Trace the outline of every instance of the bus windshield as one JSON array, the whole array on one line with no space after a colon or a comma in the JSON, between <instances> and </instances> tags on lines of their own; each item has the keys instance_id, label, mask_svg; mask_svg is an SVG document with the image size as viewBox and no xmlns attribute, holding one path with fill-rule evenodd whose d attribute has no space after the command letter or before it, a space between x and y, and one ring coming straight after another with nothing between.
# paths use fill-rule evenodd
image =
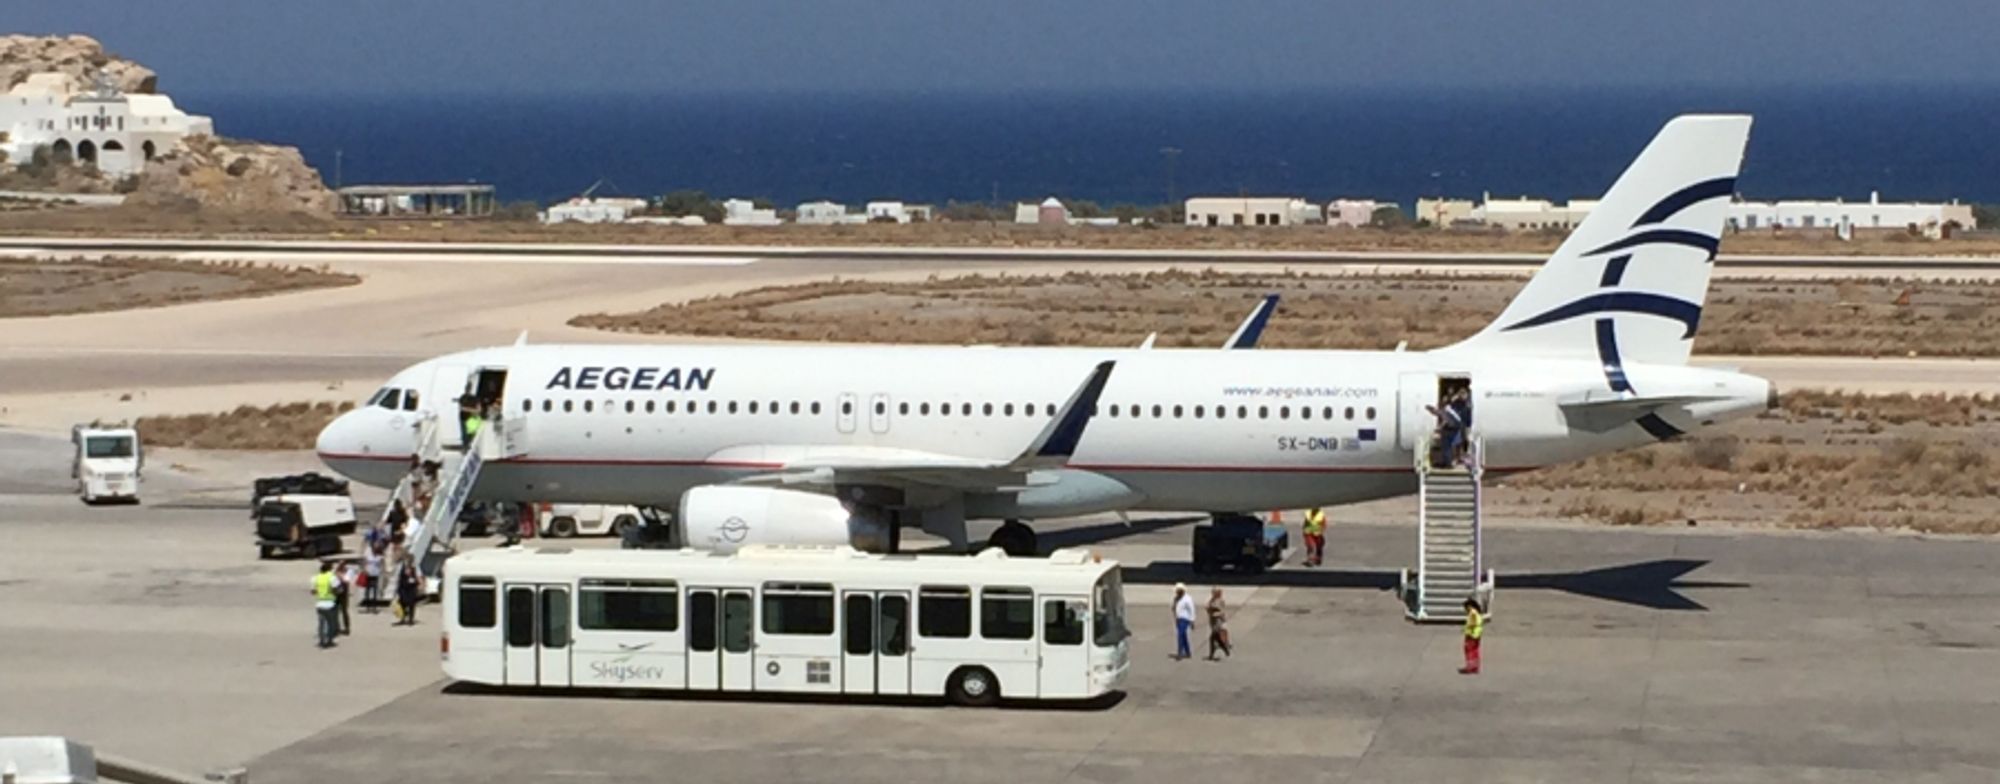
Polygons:
<instances>
[{"instance_id":1,"label":"bus windshield","mask_svg":"<svg viewBox=\"0 0 2000 784\"><path fill-rule=\"evenodd\" d=\"M1124 615L1125 611L1121 577L1119 571L1111 571L1099 580L1094 587L1093 598L1094 641L1099 646L1114 646L1128 637Z\"/></svg>"},{"instance_id":2,"label":"bus windshield","mask_svg":"<svg viewBox=\"0 0 2000 784\"><path fill-rule=\"evenodd\" d=\"M129 436L98 436L86 438L86 458L129 458L134 456L134 439Z\"/></svg>"}]
</instances>

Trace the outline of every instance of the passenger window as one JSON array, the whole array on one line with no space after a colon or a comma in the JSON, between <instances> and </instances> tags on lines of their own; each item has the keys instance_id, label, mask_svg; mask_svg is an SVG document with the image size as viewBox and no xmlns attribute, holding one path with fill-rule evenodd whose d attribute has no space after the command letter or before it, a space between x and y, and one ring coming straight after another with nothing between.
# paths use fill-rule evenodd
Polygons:
<instances>
[{"instance_id":1,"label":"passenger window","mask_svg":"<svg viewBox=\"0 0 2000 784\"><path fill-rule=\"evenodd\" d=\"M1194 418L1199 419L1204 418L1205 408L1201 405L1196 405L1193 410Z\"/></svg>"},{"instance_id":2,"label":"passenger window","mask_svg":"<svg viewBox=\"0 0 2000 784\"><path fill-rule=\"evenodd\" d=\"M496 605L495 586L492 578L478 577L460 578L458 592L458 625L463 628L487 629L494 627L496 620Z\"/></svg>"},{"instance_id":3,"label":"passenger window","mask_svg":"<svg viewBox=\"0 0 2000 784\"><path fill-rule=\"evenodd\" d=\"M567 413L573 412L573 401L569 400L565 400L563 403L563 410Z\"/></svg>"},{"instance_id":4,"label":"passenger window","mask_svg":"<svg viewBox=\"0 0 2000 784\"><path fill-rule=\"evenodd\" d=\"M800 404L796 401L792 401L790 404L789 410L791 414L795 415L799 414L801 409Z\"/></svg>"},{"instance_id":5,"label":"passenger window","mask_svg":"<svg viewBox=\"0 0 2000 784\"><path fill-rule=\"evenodd\" d=\"M775 415L781 413L781 409L779 401L774 400L769 402L768 411L771 414Z\"/></svg>"},{"instance_id":6,"label":"passenger window","mask_svg":"<svg viewBox=\"0 0 2000 784\"><path fill-rule=\"evenodd\" d=\"M646 414L651 414L655 413L655 401L649 400L645 403L644 409Z\"/></svg>"},{"instance_id":7,"label":"passenger window","mask_svg":"<svg viewBox=\"0 0 2000 784\"><path fill-rule=\"evenodd\" d=\"M1236 414L1238 419L1248 419L1248 411L1247 406L1238 406Z\"/></svg>"},{"instance_id":8,"label":"passenger window","mask_svg":"<svg viewBox=\"0 0 2000 784\"><path fill-rule=\"evenodd\" d=\"M1279 410L1280 419L1288 420L1290 416L1290 411L1289 406L1281 406Z\"/></svg>"},{"instance_id":9,"label":"passenger window","mask_svg":"<svg viewBox=\"0 0 2000 784\"><path fill-rule=\"evenodd\" d=\"M810 413L814 415L819 415L822 411L820 402L812 402L810 406Z\"/></svg>"},{"instance_id":10,"label":"passenger window","mask_svg":"<svg viewBox=\"0 0 2000 784\"><path fill-rule=\"evenodd\" d=\"M631 414L635 412L636 401L628 400L625 403L625 413Z\"/></svg>"},{"instance_id":11,"label":"passenger window","mask_svg":"<svg viewBox=\"0 0 2000 784\"><path fill-rule=\"evenodd\" d=\"M1112 418L1117 418L1119 414L1119 407L1116 403L1109 407L1109 416Z\"/></svg>"},{"instance_id":12,"label":"passenger window","mask_svg":"<svg viewBox=\"0 0 2000 784\"><path fill-rule=\"evenodd\" d=\"M997 587L984 589L981 594L981 637L988 639L1002 639L1017 640L1032 639L1034 632L1034 610L1032 590L1024 587Z\"/></svg>"},{"instance_id":13,"label":"passenger window","mask_svg":"<svg viewBox=\"0 0 2000 784\"><path fill-rule=\"evenodd\" d=\"M1217 419L1228 419L1228 410L1226 406L1218 406L1216 410Z\"/></svg>"},{"instance_id":14,"label":"passenger window","mask_svg":"<svg viewBox=\"0 0 2000 784\"><path fill-rule=\"evenodd\" d=\"M663 405L664 412L668 414L673 414L676 410L676 401L668 400ZM693 410L690 406L690 412Z\"/></svg>"},{"instance_id":15,"label":"passenger window","mask_svg":"<svg viewBox=\"0 0 2000 784\"><path fill-rule=\"evenodd\" d=\"M827 584L766 583L763 589L763 612L762 629L764 633L778 635L831 635L834 630L834 603L832 586Z\"/></svg>"},{"instance_id":16,"label":"passenger window","mask_svg":"<svg viewBox=\"0 0 2000 784\"><path fill-rule=\"evenodd\" d=\"M1012 403L1008 403L1003 406L1003 415L1012 417L1014 411L1014 406Z\"/></svg>"},{"instance_id":17,"label":"passenger window","mask_svg":"<svg viewBox=\"0 0 2000 784\"><path fill-rule=\"evenodd\" d=\"M748 404L748 413L753 414L757 414L759 411L759 405L757 401L750 401Z\"/></svg>"},{"instance_id":18,"label":"passenger window","mask_svg":"<svg viewBox=\"0 0 2000 784\"><path fill-rule=\"evenodd\" d=\"M1365 414L1367 419L1372 421L1376 419L1377 415L1376 408L1372 407L1367 407Z\"/></svg>"},{"instance_id":19,"label":"passenger window","mask_svg":"<svg viewBox=\"0 0 2000 784\"><path fill-rule=\"evenodd\" d=\"M716 414L718 411L718 403L712 400L707 402L707 413L712 414Z\"/></svg>"},{"instance_id":20,"label":"passenger window","mask_svg":"<svg viewBox=\"0 0 2000 784\"><path fill-rule=\"evenodd\" d=\"M732 415L737 413L738 407L737 401L728 401L727 408L727 412Z\"/></svg>"},{"instance_id":21,"label":"passenger window","mask_svg":"<svg viewBox=\"0 0 2000 784\"><path fill-rule=\"evenodd\" d=\"M886 414L886 404L881 401L876 401L873 407L875 416L880 416Z\"/></svg>"},{"instance_id":22,"label":"passenger window","mask_svg":"<svg viewBox=\"0 0 2000 784\"><path fill-rule=\"evenodd\" d=\"M973 412L973 407L971 403L967 402L962 404L961 409L961 416L971 416Z\"/></svg>"},{"instance_id":23,"label":"passenger window","mask_svg":"<svg viewBox=\"0 0 2000 784\"><path fill-rule=\"evenodd\" d=\"M947 404L941 404L939 408L939 414L946 417L950 416L952 408L950 404L946 403Z\"/></svg>"},{"instance_id":24,"label":"passenger window","mask_svg":"<svg viewBox=\"0 0 2000 784\"><path fill-rule=\"evenodd\" d=\"M907 402L899 403L898 410L899 415L906 416L910 414L910 406Z\"/></svg>"},{"instance_id":25,"label":"passenger window","mask_svg":"<svg viewBox=\"0 0 2000 784\"><path fill-rule=\"evenodd\" d=\"M991 417L994 412L994 406L990 403L983 404L983 415Z\"/></svg>"},{"instance_id":26,"label":"passenger window","mask_svg":"<svg viewBox=\"0 0 2000 784\"><path fill-rule=\"evenodd\" d=\"M925 586L920 589L918 605L919 634L924 637L939 638L969 638L971 633L971 591L964 587Z\"/></svg>"},{"instance_id":27,"label":"passenger window","mask_svg":"<svg viewBox=\"0 0 2000 784\"><path fill-rule=\"evenodd\" d=\"M1155 418L1161 418L1163 414L1163 406L1156 404L1152 406L1151 415Z\"/></svg>"},{"instance_id":28,"label":"passenger window","mask_svg":"<svg viewBox=\"0 0 2000 784\"><path fill-rule=\"evenodd\" d=\"M1306 420L1310 420L1312 417L1310 406L1301 406L1300 413L1301 419Z\"/></svg>"},{"instance_id":29,"label":"passenger window","mask_svg":"<svg viewBox=\"0 0 2000 784\"><path fill-rule=\"evenodd\" d=\"M1174 418L1178 419L1183 416L1183 407L1180 405L1175 405L1172 410L1172 414Z\"/></svg>"},{"instance_id":30,"label":"passenger window","mask_svg":"<svg viewBox=\"0 0 2000 784\"><path fill-rule=\"evenodd\" d=\"M585 400L583 403L583 410L585 413L589 413L593 411L593 401Z\"/></svg>"},{"instance_id":31,"label":"passenger window","mask_svg":"<svg viewBox=\"0 0 2000 784\"><path fill-rule=\"evenodd\" d=\"M1258 410L1258 419L1268 419L1269 415L1269 406L1260 406Z\"/></svg>"},{"instance_id":32,"label":"passenger window","mask_svg":"<svg viewBox=\"0 0 2000 784\"><path fill-rule=\"evenodd\" d=\"M843 401L841 404L841 415L849 415L853 413L853 406L851 401Z\"/></svg>"},{"instance_id":33,"label":"passenger window","mask_svg":"<svg viewBox=\"0 0 2000 784\"><path fill-rule=\"evenodd\" d=\"M531 400L524 399L522 405L522 413L532 412L533 404Z\"/></svg>"},{"instance_id":34,"label":"passenger window","mask_svg":"<svg viewBox=\"0 0 2000 784\"><path fill-rule=\"evenodd\" d=\"M580 586L578 596L578 627L587 630L671 632L678 630L678 593L676 584L671 581L636 581L585 579Z\"/></svg>"},{"instance_id":35,"label":"passenger window","mask_svg":"<svg viewBox=\"0 0 2000 784\"><path fill-rule=\"evenodd\" d=\"M1355 410L1351 407L1347 407L1344 412L1345 419L1352 420L1355 418Z\"/></svg>"},{"instance_id":36,"label":"passenger window","mask_svg":"<svg viewBox=\"0 0 2000 784\"><path fill-rule=\"evenodd\" d=\"M553 401L545 399L542 402L541 408L544 413L552 412L553 408Z\"/></svg>"},{"instance_id":37,"label":"passenger window","mask_svg":"<svg viewBox=\"0 0 2000 784\"><path fill-rule=\"evenodd\" d=\"M919 407L919 411L920 415L930 415L930 403L922 403Z\"/></svg>"},{"instance_id":38,"label":"passenger window","mask_svg":"<svg viewBox=\"0 0 2000 784\"><path fill-rule=\"evenodd\" d=\"M1067 646L1082 645L1085 634L1084 618L1087 608L1083 602L1071 600L1049 600L1044 603L1043 640L1046 644Z\"/></svg>"},{"instance_id":39,"label":"passenger window","mask_svg":"<svg viewBox=\"0 0 2000 784\"><path fill-rule=\"evenodd\" d=\"M1328 406L1327 407L1323 407L1322 418L1326 420L1334 420L1334 412L1332 407Z\"/></svg>"}]
</instances>

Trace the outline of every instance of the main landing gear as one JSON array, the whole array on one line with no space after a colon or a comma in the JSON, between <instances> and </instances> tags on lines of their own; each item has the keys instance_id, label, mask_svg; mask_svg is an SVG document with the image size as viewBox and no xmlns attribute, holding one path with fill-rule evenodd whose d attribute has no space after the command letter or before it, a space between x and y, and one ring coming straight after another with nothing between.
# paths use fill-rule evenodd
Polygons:
<instances>
[{"instance_id":1,"label":"main landing gear","mask_svg":"<svg viewBox=\"0 0 2000 784\"><path fill-rule=\"evenodd\" d=\"M1037 537L1033 530L1018 520L1008 519L992 533L988 542L988 547L1000 549L1010 556L1036 556L1039 552Z\"/></svg>"}]
</instances>

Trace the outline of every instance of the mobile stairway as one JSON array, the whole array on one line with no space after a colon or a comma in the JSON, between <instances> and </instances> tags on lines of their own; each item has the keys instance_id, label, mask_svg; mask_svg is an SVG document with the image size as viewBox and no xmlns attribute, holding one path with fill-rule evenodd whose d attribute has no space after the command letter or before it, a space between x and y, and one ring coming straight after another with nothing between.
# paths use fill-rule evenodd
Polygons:
<instances>
[{"instance_id":1,"label":"mobile stairway","mask_svg":"<svg viewBox=\"0 0 2000 784\"><path fill-rule=\"evenodd\" d=\"M520 453L520 422L500 419L481 429L465 449L442 447L438 431L439 419L426 419L419 429L419 454L424 462L439 462L438 484L430 506L420 518L413 520L406 541L429 590L435 591L444 561L456 552L456 542L463 529L461 516L486 462ZM397 497L401 497L415 480L414 472L398 486Z\"/></svg>"},{"instance_id":2,"label":"mobile stairway","mask_svg":"<svg viewBox=\"0 0 2000 784\"><path fill-rule=\"evenodd\" d=\"M1463 459L1442 468L1433 464L1430 439L1423 440L1415 451L1415 468L1419 481L1417 568L1402 570L1398 591L1405 604L1407 618L1415 622L1455 623L1464 621L1464 600L1475 597L1489 611L1494 585L1494 573L1483 566L1481 499L1483 474L1483 448L1479 438L1472 438Z\"/></svg>"}]
</instances>

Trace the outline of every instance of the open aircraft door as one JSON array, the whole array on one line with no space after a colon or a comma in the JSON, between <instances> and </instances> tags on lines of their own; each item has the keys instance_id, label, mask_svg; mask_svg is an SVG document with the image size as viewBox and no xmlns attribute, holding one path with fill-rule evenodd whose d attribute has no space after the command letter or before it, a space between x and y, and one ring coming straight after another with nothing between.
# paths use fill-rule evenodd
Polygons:
<instances>
[{"instance_id":1,"label":"open aircraft door","mask_svg":"<svg viewBox=\"0 0 2000 784\"><path fill-rule=\"evenodd\" d=\"M1419 440L1429 435L1435 427L1436 417L1427 410L1426 406L1435 406L1437 401L1438 377L1435 373L1405 373L1400 375L1397 390L1398 399L1397 442L1399 449L1409 451L1416 449Z\"/></svg>"},{"instance_id":2,"label":"open aircraft door","mask_svg":"<svg viewBox=\"0 0 2000 784\"><path fill-rule=\"evenodd\" d=\"M462 429L456 426L458 422L458 400L465 393L470 366L462 364L441 364L436 367L422 403L423 409L434 413L438 418L439 423L451 425L438 428L439 443L444 446L462 446L463 436Z\"/></svg>"}]
</instances>

